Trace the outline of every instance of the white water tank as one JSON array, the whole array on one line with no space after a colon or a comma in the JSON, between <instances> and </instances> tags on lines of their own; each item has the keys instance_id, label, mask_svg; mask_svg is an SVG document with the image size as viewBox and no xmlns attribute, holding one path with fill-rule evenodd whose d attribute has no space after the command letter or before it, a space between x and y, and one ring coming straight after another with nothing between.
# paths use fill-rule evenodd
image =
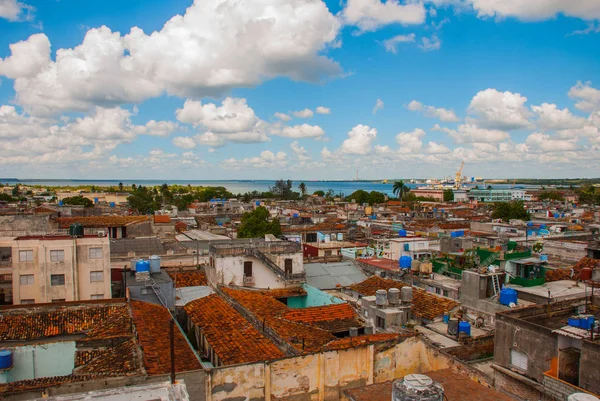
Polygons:
<instances>
[{"instance_id":1,"label":"white water tank","mask_svg":"<svg viewBox=\"0 0 600 401\"><path fill-rule=\"evenodd\" d=\"M377 306L382 307L387 305L387 291L383 289L380 289L376 291L376 304Z\"/></svg>"},{"instance_id":2,"label":"white water tank","mask_svg":"<svg viewBox=\"0 0 600 401\"><path fill-rule=\"evenodd\" d=\"M600 400L596 397L590 394L584 393L575 393L570 395L569 395L567 400L570 401L598 401Z\"/></svg>"},{"instance_id":3,"label":"white water tank","mask_svg":"<svg viewBox=\"0 0 600 401\"><path fill-rule=\"evenodd\" d=\"M395 381L394 381L392 389L392 401L444 401L444 392L443 388L439 383L435 382L428 376L420 374L411 374Z\"/></svg>"}]
</instances>

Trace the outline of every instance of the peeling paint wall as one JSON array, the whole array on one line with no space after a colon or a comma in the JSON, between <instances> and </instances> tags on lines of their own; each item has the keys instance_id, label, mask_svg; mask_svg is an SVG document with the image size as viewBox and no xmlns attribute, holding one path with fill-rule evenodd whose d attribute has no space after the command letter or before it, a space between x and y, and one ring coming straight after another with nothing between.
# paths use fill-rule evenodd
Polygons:
<instances>
[{"instance_id":1,"label":"peeling paint wall","mask_svg":"<svg viewBox=\"0 0 600 401\"><path fill-rule=\"evenodd\" d=\"M304 400L319 400L319 395L320 381L323 374L322 367L321 354L315 354L280 360L269 365L270 371L270 386L271 400L278 400L286 397L287 401L292 396L297 396L293 399Z\"/></svg>"},{"instance_id":2,"label":"peeling paint wall","mask_svg":"<svg viewBox=\"0 0 600 401\"><path fill-rule=\"evenodd\" d=\"M212 401L237 401L265 399L265 367L263 363L256 363L258 364L239 365L211 370L208 380L210 385L207 385L207 392L206 399Z\"/></svg>"}]
</instances>

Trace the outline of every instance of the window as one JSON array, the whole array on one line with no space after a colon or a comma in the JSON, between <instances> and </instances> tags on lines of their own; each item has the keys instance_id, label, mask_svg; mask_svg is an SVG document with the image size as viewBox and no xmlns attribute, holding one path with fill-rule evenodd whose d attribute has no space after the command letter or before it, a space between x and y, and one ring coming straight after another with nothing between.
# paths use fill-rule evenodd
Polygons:
<instances>
[{"instance_id":1,"label":"window","mask_svg":"<svg viewBox=\"0 0 600 401\"><path fill-rule=\"evenodd\" d=\"M528 358L526 354L519 350L512 347L511 352L511 365L521 370L526 371L527 371L528 363Z\"/></svg>"},{"instance_id":2,"label":"window","mask_svg":"<svg viewBox=\"0 0 600 401\"><path fill-rule=\"evenodd\" d=\"M0 283L12 283L12 274L0 274Z\"/></svg>"},{"instance_id":3,"label":"window","mask_svg":"<svg viewBox=\"0 0 600 401\"><path fill-rule=\"evenodd\" d=\"M325 250L324 252L324 256L332 256L332 251L330 250Z\"/></svg>"},{"instance_id":4,"label":"window","mask_svg":"<svg viewBox=\"0 0 600 401\"><path fill-rule=\"evenodd\" d=\"M20 285L23 286L30 286L34 285L34 275L21 275L20 278Z\"/></svg>"},{"instance_id":5,"label":"window","mask_svg":"<svg viewBox=\"0 0 600 401\"><path fill-rule=\"evenodd\" d=\"M103 282L104 280L103 275L103 271L91 271L90 274L90 282Z\"/></svg>"},{"instance_id":6,"label":"window","mask_svg":"<svg viewBox=\"0 0 600 401\"><path fill-rule=\"evenodd\" d=\"M65 275L63 274L57 274L55 275L51 275L51 286L60 286L65 285Z\"/></svg>"},{"instance_id":7,"label":"window","mask_svg":"<svg viewBox=\"0 0 600 401\"><path fill-rule=\"evenodd\" d=\"M379 316L376 316L376 325L378 328L385 329L385 319Z\"/></svg>"},{"instance_id":8,"label":"window","mask_svg":"<svg viewBox=\"0 0 600 401\"><path fill-rule=\"evenodd\" d=\"M26 250L24 251L19 251L19 261L22 262L32 262L33 260L33 250Z\"/></svg>"},{"instance_id":9,"label":"window","mask_svg":"<svg viewBox=\"0 0 600 401\"><path fill-rule=\"evenodd\" d=\"M248 261L244 262L244 276L247 277L252 277L253 275L253 271L252 266L253 262L251 261Z\"/></svg>"},{"instance_id":10,"label":"window","mask_svg":"<svg viewBox=\"0 0 600 401\"><path fill-rule=\"evenodd\" d=\"M28 304L34 304L35 302L35 300L33 299L22 299L21 302L21 304L25 305Z\"/></svg>"},{"instance_id":11,"label":"window","mask_svg":"<svg viewBox=\"0 0 600 401\"><path fill-rule=\"evenodd\" d=\"M443 290L443 296L448 297L448 293L449 294L447 290Z\"/></svg>"},{"instance_id":12,"label":"window","mask_svg":"<svg viewBox=\"0 0 600 401\"><path fill-rule=\"evenodd\" d=\"M89 248L89 259L102 259L102 248Z\"/></svg>"},{"instance_id":13,"label":"window","mask_svg":"<svg viewBox=\"0 0 600 401\"><path fill-rule=\"evenodd\" d=\"M95 300L104 299L104 294L92 294L91 296L91 300Z\"/></svg>"},{"instance_id":14,"label":"window","mask_svg":"<svg viewBox=\"0 0 600 401\"><path fill-rule=\"evenodd\" d=\"M293 270L293 260L288 258L289 259L285 259L285 273L288 274L292 274Z\"/></svg>"},{"instance_id":15,"label":"window","mask_svg":"<svg viewBox=\"0 0 600 401\"><path fill-rule=\"evenodd\" d=\"M64 250L51 250L50 253L50 261L53 262L57 262L64 261Z\"/></svg>"},{"instance_id":16,"label":"window","mask_svg":"<svg viewBox=\"0 0 600 401\"><path fill-rule=\"evenodd\" d=\"M53 304L54 303L64 302L67 300L65 299L52 299Z\"/></svg>"}]
</instances>

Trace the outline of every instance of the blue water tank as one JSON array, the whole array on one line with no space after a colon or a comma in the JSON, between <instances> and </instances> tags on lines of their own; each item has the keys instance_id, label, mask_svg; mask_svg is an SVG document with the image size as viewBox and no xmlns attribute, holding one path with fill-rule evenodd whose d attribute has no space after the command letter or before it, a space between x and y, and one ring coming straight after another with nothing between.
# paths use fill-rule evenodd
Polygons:
<instances>
[{"instance_id":1,"label":"blue water tank","mask_svg":"<svg viewBox=\"0 0 600 401\"><path fill-rule=\"evenodd\" d=\"M561 217L564 218L565 216L565 214L563 213L561 213Z\"/></svg>"},{"instance_id":2,"label":"blue water tank","mask_svg":"<svg viewBox=\"0 0 600 401\"><path fill-rule=\"evenodd\" d=\"M110 202L109 205L112 209L113 208L115 207L115 202Z\"/></svg>"},{"instance_id":3,"label":"blue water tank","mask_svg":"<svg viewBox=\"0 0 600 401\"><path fill-rule=\"evenodd\" d=\"M517 304L518 296L517 291L511 288L503 288L500 292L499 300L500 304L507 306L511 304L512 303Z\"/></svg>"},{"instance_id":4,"label":"blue water tank","mask_svg":"<svg viewBox=\"0 0 600 401\"><path fill-rule=\"evenodd\" d=\"M574 327L580 327L580 320L577 316L573 316L573 317L568 318L568 325Z\"/></svg>"},{"instance_id":5,"label":"blue water tank","mask_svg":"<svg viewBox=\"0 0 600 401\"><path fill-rule=\"evenodd\" d=\"M527 225L529 227L533 227L534 223L533 225L533 222L528 222Z\"/></svg>"},{"instance_id":6,"label":"blue water tank","mask_svg":"<svg viewBox=\"0 0 600 401\"><path fill-rule=\"evenodd\" d=\"M149 272L150 268L150 264L148 261L144 260L139 260L136 264L136 271L137 273L144 272Z\"/></svg>"},{"instance_id":7,"label":"blue water tank","mask_svg":"<svg viewBox=\"0 0 600 401\"><path fill-rule=\"evenodd\" d=\"M94 199L94 203L98 203L98 199L96 196Z\"/></svg>"},{"instance_id":8,"label":"blue water tank","mask_svg":"<svg viewBox=\"0 0 600 401\"><path fill-rule=\"evenodd\" d=\"M63 206L63 201L61 200L58 202L59 206Z\"/></svg>"},{"instance_id":9,"label":"blue water tank","mask_svg":"<svg viewBox=\"0 0 600 401\"><path fill-rule=\"evenodd\" d=\"M453 238L457 237L456 232L451 232L450 234L451 238Z\"/></svg>"},{"instance_id":10,"label":"blue water tank","mask_svg":"<svg viewBox=\"0 0 600 401\"><path fill-rule=\"evenodd\" d=\"M402 269L410 269L412 264L412 258L409 256L401 256L399 260L399 267Z\"/></svg>"},{"instance_id":11,"label":"blue water tank","mask_svg":"<svg viewBox=\"0 0 600 401\"><path fill-rule=\"evenodd\" d=\"M540 255L540 261L545 262L549 261L548 260L548 256L547 254L544 254Z\"/></svg>"},{"instance_id":12,"label":"blue water tank","mask_svg":"<svg viewBox=\"0 0 600 401\"><path fill-rule=\"evenodd\" d=\"M437 208L433 208L433 212L437 212Z\"/></svg>"},{"instance_id":13,"label":"blue water tank","mask_svg":"<svg viewBox=\"0 0 600 401\"><path fill-rule=\"evenodd\" d=\"M594 328L595 322L595 317L593 316L589 316L588 319L588 329L590 329Z\"/></svg>"},{"instance_id":14,"label":"blue water tank","mask_svg":"<svg viewBox=\"0 0 600 401\"><path fill-rule=\"evenodd\" d=\"M398 233L400 237L406 237L407 235L407 231L404 229L400 229Z\"/></svg>"},{"instance_id":15,"label":"blue water tank","mask_svg":"<svg viewBox=\"0 0 600 401\"><path fill-rule=\"evenodd\" d=\"M546 224L541 224L540 227L540 229L545 229L546 228Z\"/></svg>"},{"instance_id":16,"label":"blue water tank","mask_svg":"<svg viewBox=\"0 0 600 401\"><path fill-rule=\"evenodd\" d=\"M256 206L260 206L260 201L256 201L255 204Z\"/></svg>"},{"instance_id":17,"label":"blue water tank","mask_svg":"<svg viewBox=\"0 0 600 401\"><path fill-rule=\"evenodd\" d=\"M458 331L459 333L463 332L468 335L470 336L471 334L471 325L467 322L459 322L458 329Z\"/></svg>"},{"instance_id":18,"label":"blue water tank","mask_svg":"<svg viewBox=\"0 0 600 401\"><path fill-rule=\"evenodd\" d=\"M554 218L558 218L561 216L557 213L554 213Z\"/></svg>"},{"instance_id":19,"label":"blue water tank","mask_svg":"<svg viewBox=\"0 0 600 401\"><path fill-rule=\"evenodd\" d=\"M3 370L12 368L13 362L13 352L10 350L0 350L0 370Z\"/></svg>"},{"instance_id":20,"label":"blue water tank","mask_svg":"<svg viewBox=\"0 0 600 401\"><path fill-rule=\"evenodd\" d=\"M585 330L589 330L593 328L594 326L594 316L586 315L580 315L579 318L579 327Z\"/></svg>"},{"instance_id":21,"label":"blue water tank","mask_svg":"<svg viewBox=\"0 0 600 401\"><path fill-rule=\"evenodd\" d=\"M298 218L299 216L299 214L298 213L294 213L293 216L293 218Z\"/></svg>"},{"instance_id":22,"label":"blue water tank","mask_svg":"<svg viewBox=\"0 0 600 401\"><path fill-rule=\"evenodd\" d=\"M403 247L404 251L410 251L410 245L409 243L405 243Z\"/></svg>"}]
</instances>

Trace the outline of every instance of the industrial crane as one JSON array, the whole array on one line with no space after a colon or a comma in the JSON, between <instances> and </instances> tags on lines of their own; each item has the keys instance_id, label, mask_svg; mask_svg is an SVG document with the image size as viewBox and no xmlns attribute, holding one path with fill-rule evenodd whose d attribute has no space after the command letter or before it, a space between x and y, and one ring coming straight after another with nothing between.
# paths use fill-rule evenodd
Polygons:
<instances>
[{"instance_id":1,"label":"industrial crane","mask_svg":"<svg viewBox=\"0 0 600 401\"><path fill-rule=\"evenodd\" d=\"M462 181L462 172L464 165L464 161L462 161L461 165L458 171L456 172L455 181L454 185L456 189L460 189Z\"/></svg>"}]
</instances>

